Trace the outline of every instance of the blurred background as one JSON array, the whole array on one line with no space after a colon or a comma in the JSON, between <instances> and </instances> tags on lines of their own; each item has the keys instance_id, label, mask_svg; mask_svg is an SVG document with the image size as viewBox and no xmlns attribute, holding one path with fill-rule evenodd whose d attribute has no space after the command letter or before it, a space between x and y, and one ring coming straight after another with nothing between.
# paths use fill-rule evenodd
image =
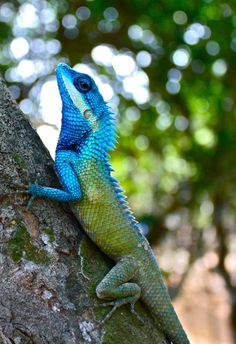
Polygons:
<instances>
[{"instance_id":1,"label":"blurred background","mask_svg":"<svg viewBox=\"0 0 236 344\"><path fill-rule=\"evenodd\" d=\"M34 126L53 157L61 120L61 105L55 78L55 67L60 62L66 62L79 71L87 73L94 77L104 97L116 113L119 133L119 144L112 157L115 174L128 194L129 202L151 244L158 259L181 319L193 343L236 343L236 149L236 1L201 0L197 1L132 0L110 1L103 0L73 1L18 0L14 1L0 1L0 58L1 72L6 81L13 96L26 116Z\"/></svg>"}]
</instances>

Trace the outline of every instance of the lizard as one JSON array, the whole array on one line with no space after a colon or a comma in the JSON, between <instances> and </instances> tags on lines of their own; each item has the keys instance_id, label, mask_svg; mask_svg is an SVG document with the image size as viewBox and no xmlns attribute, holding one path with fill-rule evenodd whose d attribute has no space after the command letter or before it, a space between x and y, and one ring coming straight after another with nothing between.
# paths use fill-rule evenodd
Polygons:
<instances>
[{"instance_id":1,"label":"lizard","mask_svg":"<svg viewBox=\"0 0 236 344\"><path fill-rule=\"evenodd\" d=\"M109 257L116 263L114 266L96 287L96 294L99 299L107 300L105 304L113 307L104 320L107 320L117 308L128 303L134 313L134 304L139 299L145 304L169 341L174 344L187 344L189 341L175 311L166 287L157 261L146 238L142 233L139 225L130 209L123 191L119 183L112 175L112 169L109 159L109 151L114 149L117 139L115 117L106 103L92 77L86 74L76 71L65 64L60 63L56 69L57 82L62 102L62 124L56 149L55 166L62 188L58 189L35 184L31 184L28 190L32 198L39 197L46 197L58 201L70 203L72 211L81 224L84 230L94 243Z\"/></svg>"}]
</instances>

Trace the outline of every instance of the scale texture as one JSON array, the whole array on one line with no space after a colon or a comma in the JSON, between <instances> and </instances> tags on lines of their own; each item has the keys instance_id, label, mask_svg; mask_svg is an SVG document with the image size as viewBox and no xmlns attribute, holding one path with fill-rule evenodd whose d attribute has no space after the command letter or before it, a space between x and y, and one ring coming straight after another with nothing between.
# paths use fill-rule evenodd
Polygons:
<instances>
[{"instance_id":1,"label":"scale texture","mask_svg":"<svg viewBox=\"0 0 236 344\"><path fill-rule=\"evenodd\" d=\"M148 308L170 343L179 344L187 344L189 341L183 329L172 305L157 262L147 241L140 231L137 223L127 203L117 180L111 176L112 169L109 163L109 156L108 151L113 149L116 141L114 118L107 105L104 101L94 81L90 76L77 72L63 63L57 66L57 79L62 101L62 126L56 151L55 165L63 190L36 185L31 185L29 190L33 197L45 197L64 202L71 202L72 210L81 223L85 231L97 246L108 256L114 260L116 264L98 285L96 291L98 298L108 301L105 305L111 305L112 309L105 319L106 321L117 307L129 303L133 312L135 312L133 306L139 298Z\"/></svg>"}]
</instances>

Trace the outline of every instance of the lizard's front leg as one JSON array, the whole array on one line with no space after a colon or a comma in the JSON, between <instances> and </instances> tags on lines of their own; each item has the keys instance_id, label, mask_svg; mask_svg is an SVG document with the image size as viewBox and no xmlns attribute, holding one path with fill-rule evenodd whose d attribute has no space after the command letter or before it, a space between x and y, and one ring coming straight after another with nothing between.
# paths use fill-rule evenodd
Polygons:
<instances>
[{"instance_id":1,"label":"lizard's front leg","mask_svg":"<svg viewBox=\"0 0 236 344\"><path fill-rule=\"evenodd\" d=\"M112 310L108 313L101 323L103 323L108 320L117 308L125 304L130 303L131 305L131 310L135 313L133 309L134 304L140 297L141 293L141 289L138 284L133 282L129 282L136 274L138 270L138 266L137 262L131 257L125 257L120 260L109 272L104 278L98 285L96 289L97 297L101 299L112 300L98 306L113 306Z\"/></svg>"},{"instance_id":2,"label":"lizard's front leg","mask_svg":"<svg viewBox=\"0 0 236 344\"><path fill-rule=\"evenodd\" d=\"M79 180L72 163L65 161L61 161L59 166L57 169L60 181L64 187L64 190L43 186L35 184L29 186L29 192L32 196L32 199L39 197L46 197L57 201L66 202L71 202L80 200L82 194L81 191Z\"/></svg>"}]
</instances>

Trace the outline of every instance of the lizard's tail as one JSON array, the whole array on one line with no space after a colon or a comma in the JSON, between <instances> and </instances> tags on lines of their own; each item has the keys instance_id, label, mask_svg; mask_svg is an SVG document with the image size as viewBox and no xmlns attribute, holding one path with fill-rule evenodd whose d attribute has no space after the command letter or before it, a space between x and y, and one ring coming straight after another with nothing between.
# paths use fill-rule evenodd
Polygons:
<instances>
[{"instance_id":1,"label":"lizard's tail","mask_svg":"<svg viewBox=\"0 0 236 344\"><path fill-rule=\"evenodd\" d=\"M163 281L161 273L155 258L153 256L152 259L146 259L146 260L140 272L140 278L139 283L141 287L142 293L141 300L146 304L154 318L157 321L169 341L174 344L191 344L184 330L172 305L171 300L166 287ZM149 272L147 275L147 271Z\"/></svg>"}]
</instances>

